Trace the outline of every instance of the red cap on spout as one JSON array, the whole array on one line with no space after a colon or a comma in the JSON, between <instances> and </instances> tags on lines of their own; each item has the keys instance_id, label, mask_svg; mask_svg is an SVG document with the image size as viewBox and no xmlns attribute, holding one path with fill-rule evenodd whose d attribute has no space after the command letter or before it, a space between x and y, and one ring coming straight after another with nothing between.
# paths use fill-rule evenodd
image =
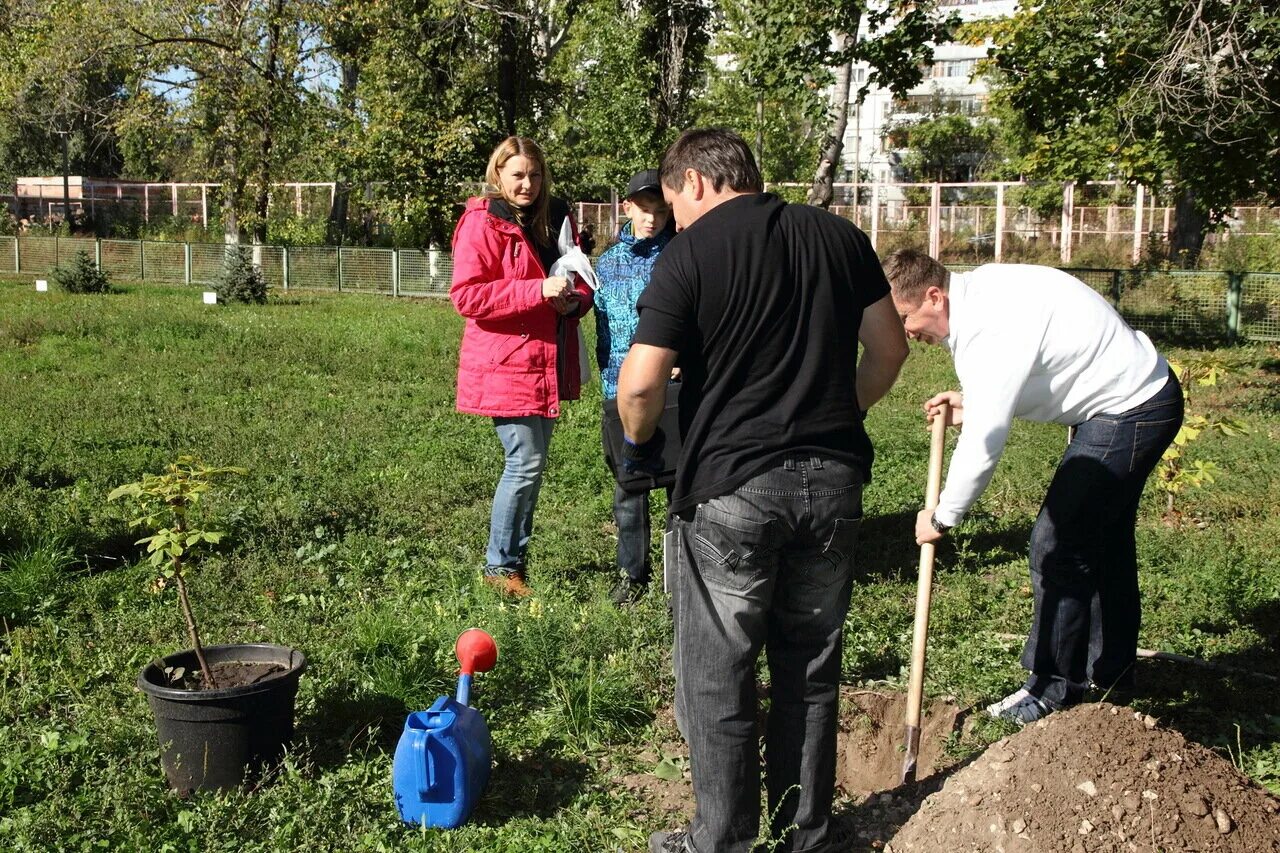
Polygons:
<instances>
[{"instance_id":1,"label":"red cap on spout","mask_svg":"<svg viewBox=\"0 0 1280 853\"><path fill-rule=\"evenodd\" d=\"M461 667L461 674L468 675L491 670L496 663L498 652L496 644L492 636L482 629L474 628L463 632L456 641L455 652Z\"/></svg>"}]
</instances>

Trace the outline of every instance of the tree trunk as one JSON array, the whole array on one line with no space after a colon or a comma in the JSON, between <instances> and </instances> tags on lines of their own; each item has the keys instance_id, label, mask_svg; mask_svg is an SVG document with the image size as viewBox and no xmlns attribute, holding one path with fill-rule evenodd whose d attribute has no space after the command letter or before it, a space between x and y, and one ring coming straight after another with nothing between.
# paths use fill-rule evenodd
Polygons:
<instances>
[{"instance_id":1,"label":"tree trunk","mask_svg":"<svg viewBox=\"0 0 1280 853\"><path fill-rule=\"evenodd\" d=\"M283 15L283 0L274 0L267 29L268 40L264 66L266 91L261 118L258 172L258 189L255 207L255 220L253 224L253 243L265 244L267 236L271 183L273 172L272 154L274 142L274 119L279 97L280 59L280 39Z\"/></svg>"},{"instance_id":2,"label":"tree trunk","mask_svg":"<svg viewBox=\"0 0 1280 853\"><path fill-rule=\"evenodd\" d=\"M329 212L326 231L328 243L341 244L345 236L349 213L349 203L351 187L351 177L350 168L344 163L339 169L335 181L333 203ZM344 124L353 127L355 123L355 115L356 91L359 79L359 65L354 58L348 57L341 64L341 82L339 94L339 104L344 117Z\"/></svg>"},{"instance_id":3,"label":"tree trunk","mask_svg":"<svg viewBox=\"0 0 1280 853\"><path fill-rule=\"evenodd\" d=\"M830 120L828 131L820 148L819 161L813 182L806 200L808 204L825 208L829 207L833 199L833 186L835 173L840 163L848 117L848 108L853 61L851 57L842 61L835 71L835 80L832 87L830 108L828 113ZM847 47L850 37L842 33L834 35L834 49L840 53Z\"/></svg>"},{"instance_id":4,"label":"tree trunk","mask_svg":"<svg viewBox=\"0 0 1280 853\"><path fill-rule=\"evenodd\" d=\"M500 130L508 136L516 134L518 85L517 76L521 72L518 66L519 46L519 22L511 16L500 16L499 30L497 73L498 120Z\"/></svg>"},{"instance_id":5,"label":"tree trunk","mask_svg":"<svg viewBox=\"0 0 1280 853\"><path fill-rule=\"evenodd\" d=\"M1178 197L1175 204L1173 232L1170 236L1170 248L1171 260L1185 268L1190 268L1195 266L1202 248L1209 222L1207 214L1198 206L1194 190L1186 187Z\"/></svg>"}]
</instances>

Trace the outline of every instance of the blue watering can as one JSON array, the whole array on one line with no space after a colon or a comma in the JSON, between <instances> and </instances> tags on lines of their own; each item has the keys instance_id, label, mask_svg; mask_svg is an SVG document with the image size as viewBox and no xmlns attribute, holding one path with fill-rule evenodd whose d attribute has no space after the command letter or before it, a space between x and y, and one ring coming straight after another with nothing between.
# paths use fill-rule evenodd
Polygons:
<instances>
[{"instance_id":1,"label":"blue watering can","mask_svg":"<svg viewBox=\"0 0 1280 853\"><path fill-rule=\"evenodd\" d=\"M468 704L473 673L491 670L497 660L497 648L493 638L481 629L470 629L459 636L455 649L461 668L456 697L440 696L428 710L409 713L394 756L393 783L397 807L402 820L410 824L454 829L465 822L483 793L489 777L492 752L491 738L483 716Z\"/></svg>"}]
</instances>

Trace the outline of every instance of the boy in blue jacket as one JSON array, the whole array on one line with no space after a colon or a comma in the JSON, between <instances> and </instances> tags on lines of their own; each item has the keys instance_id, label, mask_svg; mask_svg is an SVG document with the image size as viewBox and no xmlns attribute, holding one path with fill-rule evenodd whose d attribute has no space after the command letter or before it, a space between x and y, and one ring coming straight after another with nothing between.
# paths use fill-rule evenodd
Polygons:
<instances>
[{"instance_id":1,"label":"boy in blue jacket","mask_svg":"<svg viewBox=\"0 0 1280 853\"><path fill-rule=\"evenodd\" d=\"M618 241L604 252L597 263L598 289L595 295L595 312L597 328L597 357L600 369L603 395L607 403L616 399L619 369L630 348L638 319L636 303L647 284L659 254L675 233L674 223L662 193L658 169L638 171L628 184L623 210L629 220L621 229ZM615 485L613 509L618 533L617 561L622 574L609 596L616 605L625 606L643 595L651 579L650 552L651 521L648 492L630 493Z\"/></svg>"}]
</instances>

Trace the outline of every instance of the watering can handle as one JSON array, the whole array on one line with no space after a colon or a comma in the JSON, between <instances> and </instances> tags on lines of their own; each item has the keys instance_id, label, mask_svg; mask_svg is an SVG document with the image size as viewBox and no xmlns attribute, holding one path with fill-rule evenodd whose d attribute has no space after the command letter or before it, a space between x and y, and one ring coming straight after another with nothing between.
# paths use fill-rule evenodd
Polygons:
<instances>
[{"instance_id":1,"label":"watering can handle","mask_svg":"<svg viewBox=\"0 0 1280 853\"><path fill-rule=\"evenodd\" d=\"M413 743L413 762L419 799L425 800L436 786L434 763L430 761L429 747L433 734L429 732L422 732L420 737Z\"/></svg>"}]
</instances>

